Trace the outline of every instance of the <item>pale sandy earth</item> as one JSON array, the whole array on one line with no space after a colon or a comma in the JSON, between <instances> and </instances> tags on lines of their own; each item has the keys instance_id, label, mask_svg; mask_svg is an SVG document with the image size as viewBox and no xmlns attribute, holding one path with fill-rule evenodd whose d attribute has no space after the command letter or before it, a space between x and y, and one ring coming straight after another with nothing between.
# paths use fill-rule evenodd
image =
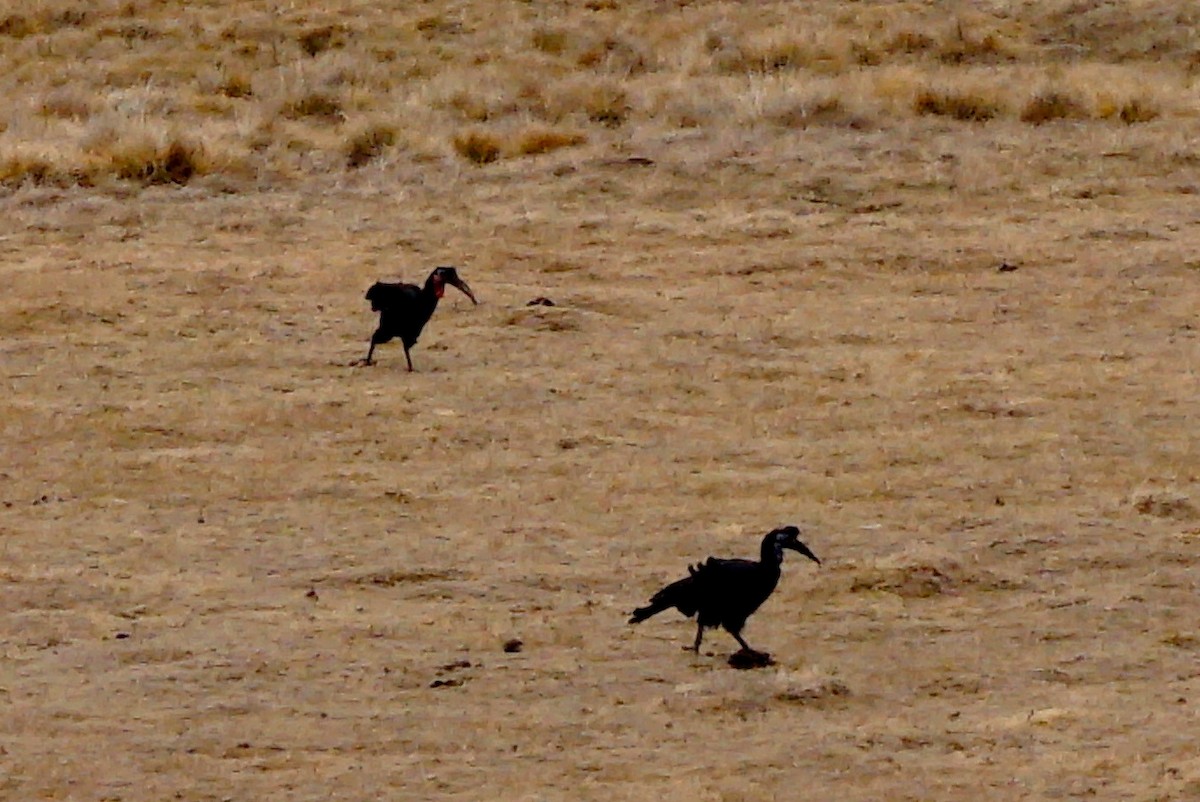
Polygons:
<instances>
[{"instance_id":1,"label":"pale sandy earth","mask_svg":"<svg viewBox=\"0 0 1200 802\"><path fill-rule=\"evenodd\" d=\"M992 800L1200 798L1197 571L1200 554L1200 347L1200 149L1184 121L969 124L918 117L867 128L809 127L778 137L628 134L621 143L475 167L453 158L379 165L226 192L217 181L163 188L17 188L0 201L0 798L14 800ZM758 672L729 669L732 638L712 632L700 657L682 651L694 629L673 612L629 628L628 611L705 555L752 556L763 531L796 522L825 566L789 559L779 588L744 633L778 663ZM418 372L407 374L399 344L380 347L375 368L356 368L375 321L361 295L374 279L421 280L435 264L457 264L482 303L449 292L412 355Z\"/></svg>"}]
</instances>

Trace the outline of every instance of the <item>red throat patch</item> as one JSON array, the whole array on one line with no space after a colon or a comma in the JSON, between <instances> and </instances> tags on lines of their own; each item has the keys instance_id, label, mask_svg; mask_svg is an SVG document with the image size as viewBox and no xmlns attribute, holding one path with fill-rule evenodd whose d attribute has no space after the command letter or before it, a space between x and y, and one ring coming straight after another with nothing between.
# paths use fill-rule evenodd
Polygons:
<instances>
[{"instance_id":1,"label":"red throat patch","mask_svg":"<svg viewBox=\"0 0 1200 802\"><path fill-rule=\"evenodd\" d=\"M436 297L440 299L444 296L444 283L439 281L434 283L434 289Z\"/></svg>"}]
</instances>

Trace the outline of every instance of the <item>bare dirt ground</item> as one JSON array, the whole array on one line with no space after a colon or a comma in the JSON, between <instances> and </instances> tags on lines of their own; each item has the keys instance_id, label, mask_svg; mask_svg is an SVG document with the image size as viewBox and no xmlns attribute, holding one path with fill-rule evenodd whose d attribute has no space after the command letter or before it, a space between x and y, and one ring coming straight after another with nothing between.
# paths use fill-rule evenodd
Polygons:
<instances>
[{"instance_id":1,"label":"bare dirt ground","mask_svg":"<svg viewBox=\"0 0 1200 802\"><path fill-rule=\"evenodd\" d=\"M1197 592L1200 250L1200 149L1183 114L1129 126L1104 120L962 122L931 115L784 130L627 131L539 156L476 166L452 155L238 186L17 186L0 198L0 556L0 797L7 799L849 800L1186 799L1200 796ZM685 652L693 625L672 613L629 628L627 613L698 558L753 555L762 532L796 522L825 566L795 560L744 634L778 664L755 672L728 668L733 639L713 632L699 658ZM435 264L458 264L482 305L449 291L405 369L399 344L380 347L375 368L354 367L376 322L361 295L374 279L421 280Z\"/></svg>"}]
</instances>

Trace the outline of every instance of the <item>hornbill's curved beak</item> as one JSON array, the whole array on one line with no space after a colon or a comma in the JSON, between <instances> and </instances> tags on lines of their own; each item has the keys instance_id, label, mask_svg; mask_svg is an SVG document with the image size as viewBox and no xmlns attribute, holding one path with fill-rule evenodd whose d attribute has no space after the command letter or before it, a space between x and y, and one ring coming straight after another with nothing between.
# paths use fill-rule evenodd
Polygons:
<instances>
[{"instance_id":1,"label":"hornbill's curved beak","mask_svg":"<svg viewBox=\"0 0 1200 802\"><path fill-rule=\"evenodd\" d=\"M783 544L784 547L789 549L794 550L810 559L820 565L821 561L816 556L804 543L798 540L793 540Z\"/></svg>"},{"instance_id":2,"label":"hornbill's curved beak","mask_svg":"<svg viewBox=\"0 0 1200 802\"><path fill-rule=\"evenodd\" d=\"M455 276L447 279L447 283L450 283L461 291L476 305L479 304L468 284L459 277Z\"/></svg>"}]
</instances>

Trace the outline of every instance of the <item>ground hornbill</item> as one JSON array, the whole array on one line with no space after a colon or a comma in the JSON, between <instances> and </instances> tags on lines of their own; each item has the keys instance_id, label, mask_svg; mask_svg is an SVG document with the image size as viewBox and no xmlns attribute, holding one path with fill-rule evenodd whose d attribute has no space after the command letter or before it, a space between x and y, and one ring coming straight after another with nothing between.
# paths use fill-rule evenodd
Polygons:
<instances>
[{"instance_id":1,"label":"ground hornbill","mask_svg":"<svg viewBox=\"0 0 1200 802\"><path fill-rule=\"evenodd\" d=\"M734 637L748 655L766 658L765 654L752 649L741 636L741 631L747 619L772 593L780 577L784 549L791 549L820 564L819 560L799 538L799 529L794 526L786 526L769 532L762 541L760 561L711 558L695 567L689 566L689 576L664 587L651 598L648 605L634 611L628 623L636 624L658 613L673 607L688 617L697 616L697 633L692 649L698 653L705 628L721 626Z\"/></svg>"},{"instance_id":2,"label":"ground hornbill","mask_svg":"<svg viewBox=\"0 0 1200 802\"><path fill-rule=\"evenodd\" d=\"M380 312L379 326L372 336L367 356L360 364L371 365L375 346L399 337L402 341L409 371L413 371L410 350L417 341L422 330L434 312L447 284L455 287L462 291L474 304L478 303L467 283L459 277L455 267L441 266L433 270L422 287L406 283L392 283L378 282L371 286L365 297L371 304L372 311Z\"/></svg>"}]
</instances>

